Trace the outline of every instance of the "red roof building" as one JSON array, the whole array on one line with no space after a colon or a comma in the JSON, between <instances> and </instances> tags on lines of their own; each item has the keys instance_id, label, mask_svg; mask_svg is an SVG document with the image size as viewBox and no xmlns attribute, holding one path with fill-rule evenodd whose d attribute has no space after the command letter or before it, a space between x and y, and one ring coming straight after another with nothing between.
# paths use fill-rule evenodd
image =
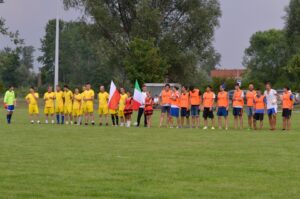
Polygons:
<instances>
[{"instance_id":1,"label":"red roof building","mask_svg":"<svg viewBox=\"0 0 300 199\"><path fill-rule=\"evenodd\" d=\"M211 77L214 78L226 78L241 79L243 74L244 74L246 70L244 69L215 69L217 70L212 70L210 74Z\"/></svg>"}]
</instances>

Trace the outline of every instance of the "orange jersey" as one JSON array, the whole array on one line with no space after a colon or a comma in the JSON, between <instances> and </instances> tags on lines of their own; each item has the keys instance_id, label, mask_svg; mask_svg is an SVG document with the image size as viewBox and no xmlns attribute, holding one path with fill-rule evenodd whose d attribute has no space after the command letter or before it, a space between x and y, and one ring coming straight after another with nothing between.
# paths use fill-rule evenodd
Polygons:
<instances>
[{"instance_id":1,"label":"orange jersey","mask_svg":"<svg viewBox=\"0 0 300 199\"><path fill-rule=\"evenodd\" d=\"M213 107L215 98L215 94L212 92L205 92L203 95L203 105L206 109L207 108Z\"/></svg>"},{"instance_id":2,"label":"orange jersey","mask_svg":"<svg viewBox=\"0 0 300 199\"><path fill-rule=\"evenodd\" d=\"M180 107L180 102L179 98L180 96L178 91L174 91L176 92L172 92L172 96L171 103L172 106Z\"/></svg>"},{"instance_id":3,"label":"orange jersey","mask_svg":"<svg viewBox=\"0 0 300 199\"><path fill-rule=\"evenodd\" d=\"M171 100L172 92L171 90L167 91L163 90L161 93L161 103L162 107L164 105L171 105Z\"/></svg>"},{"instance_id":4,"label":"orange jersey","mask_svg":"<svg viewBox=\"0 0 300 199\"><path fill-rule=\"evenodd\" d=\"M225 91L221 92L219 92L217 97L217 101L218 107L227 107L229 106L229 102L228 93Z\"/></svg>"},{"instance_id":5,"label":"orange jersey","mask_svg":"<svg viewBox=\"0 0 300 199\"><path fill-rule=\"evenodd\" d=\"M253 101L254 103L254 98L256 95L256 91L252 90L254 91L247 91L246 95L247 105L247 106L251 107L255 106L254 105Z\"/></svg>"},{"instance_id":6,"label":"orange jersey","mask_svg":"<svg viewBox=\"0 0 300 199\"><path fill-rule=\"evenodd\" d=\"M182 93L180 96L180 107L183 108L189 108L189 94L187 93Z\"/></svg>"},{"instance_id":7,"label":"orange jersey","mask_svg":"<svg viewBox=\"0 0 300 199\"><path fill-rule=\"evenodd\" d=\"M255 110L261 110L265 109L265 98L262 94L260 97L256 96L254 96L253 103Z\"/></svg>"},{"instance_id":8,"label":"orange jersey","mask_svg":"<svg viewBox=\"0 0 300 199\"><path fill-rule=\"evenodd\" d=\"M241 90L236 91L235 89L233 96L233 107L237 107L242 108L244 105L244 94L242 90Z\"/></svg>"},{"instance_id":9,"label":"orange jersey","mask_svg":"<svg viewBox=\"0 0 300 199\"><path fill-rule=\"evenodd\" d=\"M194 89L194 91L190 91L190 101L191 105L200 105L201 103L201 98L199 89Z\"/></svg>"},{"instance_id":10,"label":"orange jersey","mask_svg":"<svg viewBox=\"0 0 300 199\"><path fill-rule=\"evenodd\" d=\"M292 94L288 92L289 93L284 93L282 99L282 108L285 109L292 109L293 107L293 96Z\"/></svg>"}]
</instances>

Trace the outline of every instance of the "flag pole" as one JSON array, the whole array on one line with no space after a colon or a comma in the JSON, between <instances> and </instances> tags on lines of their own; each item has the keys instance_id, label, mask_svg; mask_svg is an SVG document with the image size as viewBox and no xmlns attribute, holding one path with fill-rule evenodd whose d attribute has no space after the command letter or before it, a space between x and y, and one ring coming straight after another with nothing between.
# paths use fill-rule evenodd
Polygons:
<instances>
[{"instance_id":1,"label":"flag pole","mask_svg":"<svg viewBox=\"0 0 300 199\"><path fill-rule=\"evenodd\" d=\"M54 88L58 85L59 81L59 0L57 0L57 7L56 24L56 31L55 48L55 61L54 78Z\"/></svg>"}]
</instances>

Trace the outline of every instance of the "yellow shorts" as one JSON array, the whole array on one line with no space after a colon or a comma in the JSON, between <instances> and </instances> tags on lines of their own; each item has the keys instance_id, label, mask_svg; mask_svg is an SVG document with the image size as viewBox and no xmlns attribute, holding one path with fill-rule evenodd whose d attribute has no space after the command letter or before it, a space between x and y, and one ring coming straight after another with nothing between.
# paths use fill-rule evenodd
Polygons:
<instances>
[{"instance_id":1,"label":"yellow shorts","mask_svg":"<svg viewBox=\"0 0 300 199\"><path fill-rule=\"evenodd\" d=\"M93 113L94 111L94 109L93 104L88 104L85 106L84 113Z\"/></svg>"},{"instance_id":2,"label":"yellow shorts","mask_svg":"<svg viewBox=\"0 0 300 199\"><path fill-rule=\"evenodd\" d=\"M109 113L108 108L109 107L105 106L103 107L99 107L98 111L99 115L107 115Z\"/></svg>"},{"instance_id":3,"label":"yellow shorts","mask_svg":"<svg viewBox=\"0 0 300 199\"><path fill-rule=\"evenodd\" d=\"M39 114L39 110L38 105L29 105L28 110L29 114Z\"/></svg>"},{"instance_id":4,"label":"yellow shorts","mask_svg":"<svg viewBox=\"0 0 300 199\"><path fill-rule=\"evenodd\" d=\"M109 114L113 114L111 115L117 114L117 110L109 109Z\"/></svg>"},{"instance_id":5,"label":"yellow shorts","mask_svg":"<svg viewBox=\"0 0 300 199\"><path fill-rule=\"evenodd\" d=\"M81 116L82 114L82 110L80 109L73 109L72 114L74 117Z\"/></svg>"},{"instance_id":6,"label":"yellow shorts","mask_svg":"<svg viewBox=\"0 0 300 199\"><path fill-rule=\"evenodd\" d=\"M57 113L64 113L64 106L62 105L58 105L60 106L56 106L55 111Z\"/></svg>"},{"instance_id":7,"label":"yellow shorts","mask_svg":"<svg viewBox=\"0 0 300 199\"><path fill-rule=\"evenodd\" d=\"M118 114L119 117L124 117L125 116L124 113L124 109L119 109Z\"/></svg>"},{"instance_id":8,"label":"yellow shorts","mask_svg":"<svg viewBox=\"0 0 300 199\"><path fill-rule=\"evenodd\" d=\"M72 114L72 105L66 105L68 106L64 106L64 114Z\"/></svg>"},{"instance_id":9,"label":"yellow shorts","mask_svg":"<svg viewBox=\"0 0 300 199\"><path fill-rule=\"evenodd\" d=\"M48 114L46 115L50 114L54 114L54 107L45 107L44 110L44 114Z\"/></svg>"}]
</instances>

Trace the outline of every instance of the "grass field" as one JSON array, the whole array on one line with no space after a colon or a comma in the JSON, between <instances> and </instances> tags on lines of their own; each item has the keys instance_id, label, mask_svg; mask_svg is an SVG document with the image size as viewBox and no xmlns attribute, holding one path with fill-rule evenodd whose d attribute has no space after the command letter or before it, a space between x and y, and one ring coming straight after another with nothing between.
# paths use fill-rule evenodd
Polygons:
<instances>
[{"instance_id":1,"label":"grass field","mask_svg":"<svg viewBox=\"0 0 300 199\"><path fill-rule=\"evenodd\" d=\"M192 198L255 198L259 199L274 198L299 198L300 192L300 122L300 114L293 114L293 130L286 134L281 131L269 132L267 124L264 131L245 131L231 130L227 131L190 129L171 129L119 128L91 126L85 127L46 125L29 125L25 108L18 109L13 119L14 124L9 126L5 124L4 110L1 110L2 116L0 120L0 198L45 198L54 199L89 198L156 198ZM156 113L155 126L158 119Z\"/></svg>"}]
</instances>

